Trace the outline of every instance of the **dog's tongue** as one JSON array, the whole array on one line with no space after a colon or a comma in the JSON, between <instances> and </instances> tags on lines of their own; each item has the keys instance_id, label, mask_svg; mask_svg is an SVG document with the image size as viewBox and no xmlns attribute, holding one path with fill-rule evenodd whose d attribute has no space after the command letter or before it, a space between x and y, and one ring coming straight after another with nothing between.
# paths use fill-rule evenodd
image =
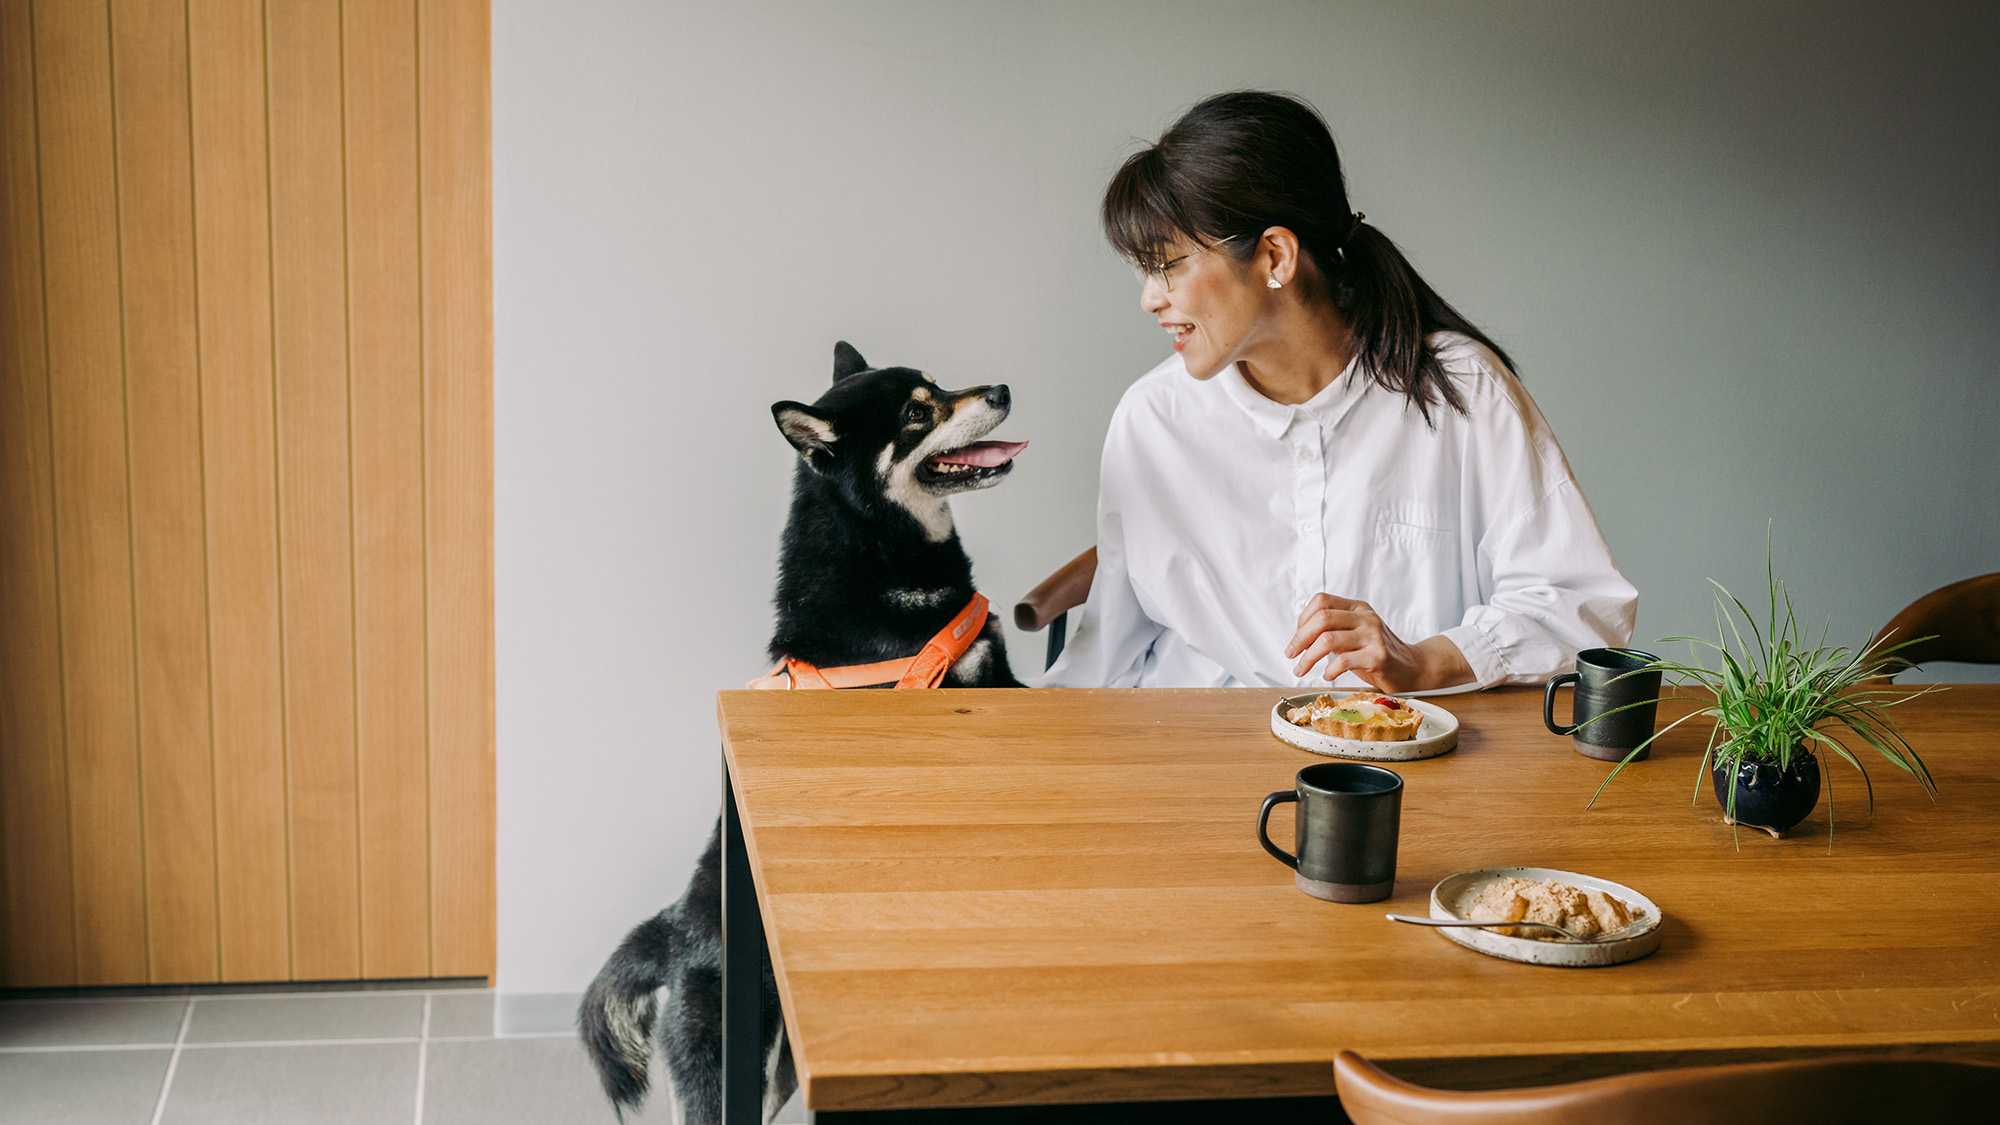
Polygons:
<instances>
[{"instance_id":1,"label":"dog's tongue","mask_svg":"<svg viewBox=\"0 0 2000 1125\"><path fill-rule=\"evenodd\" d=\"M1007 463L1027 446L1028 442L983 441L935 455L930 460L943 463L959 464L980 467L994 467Z\"/></svg>"}]
</instances>

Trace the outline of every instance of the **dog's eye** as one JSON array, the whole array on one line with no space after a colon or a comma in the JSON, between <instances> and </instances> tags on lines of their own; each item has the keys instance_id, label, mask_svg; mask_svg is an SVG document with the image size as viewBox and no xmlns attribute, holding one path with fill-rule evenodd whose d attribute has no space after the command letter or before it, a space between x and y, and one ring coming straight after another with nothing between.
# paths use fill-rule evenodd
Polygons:
<instances>
[{"instance_id":1,"label":"dog's eye","mask_svg":"<svg viewBox=\"0 0 2000 1125\"><path fill-rule=\"evenodd\" d=\"M921 424L929 418L929 408L919 403L914 402L907 404L903 412L903 420L906 425L914 425Z\"/></svg>"}]
</instances>

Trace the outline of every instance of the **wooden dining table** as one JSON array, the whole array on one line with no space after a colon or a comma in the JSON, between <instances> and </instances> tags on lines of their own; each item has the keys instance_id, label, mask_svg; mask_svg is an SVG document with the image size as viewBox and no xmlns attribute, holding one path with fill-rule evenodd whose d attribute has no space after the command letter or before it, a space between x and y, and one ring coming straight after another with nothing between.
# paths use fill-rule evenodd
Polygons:
<instances>
[{"instance_id":1,"label":"wooden dining table","mask_svg":"<svg viewBox=\"0 0 2000 1125\"><path fill-rule=\"evenodd\" d=\"M1665 1066L1855 1052L2000 1056L2000 685L1959 685L1893 710L1936 780L1937 798L1871 751L1874 806L1854 769L1830 763L1831 796L1784 838L1726 825L1702 768L1705 722L1683 723L1590 800L1610 770L1545 729L1539 690L1506 689L1437 698L1461 723L1457 749L1434 759L1391 764L1405 781L1394 895L1380 904L1339 905L1303 895L1253 832L1261 800L1321 758L1280 742L1268 725L1277 689L720 692L718 710L725 763L725 1121L756 1120L759 959L767 945L805 1104L819 1122L893 1121L922 1109L1332 1095L1332 1057L1348 1048L1415 1082L1466 1089L1537 1084ZM1526 965L1482 955L1383 913L1427 914L1430 889L1452 873L1493 866L1540 866L1616 880L1652 899L1664 914L1660 949L1634 963L1586 969ZM1272 838L1290 841L1289 805L1272 817ZM1661 725L1694 707L1685 698L1662 705Z\"/></svg>"}]
</instances>

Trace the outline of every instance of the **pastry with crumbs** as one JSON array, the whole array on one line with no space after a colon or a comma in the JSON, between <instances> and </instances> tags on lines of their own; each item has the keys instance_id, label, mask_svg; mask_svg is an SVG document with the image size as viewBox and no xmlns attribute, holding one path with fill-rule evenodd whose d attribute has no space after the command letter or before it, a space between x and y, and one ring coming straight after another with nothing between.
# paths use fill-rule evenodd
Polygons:
<instances>
[{"instance_id":1,"label":"pastry with crumbs","mask_svg":"<svg viewBox=\"0 0 2000 1125\"><path fill-rule=\"evenodd\" d=\"M1628 928L1637 915L1624 903L1611 895L1554 881L1506 877L1488 884L1467 908L1466 918L1537 922L1559 926L1587 941ZM1517 927L1490 927L1494 932L1543 941L1560 941L1560 936L1546 930Z\"/></svg>"}]
</instances>

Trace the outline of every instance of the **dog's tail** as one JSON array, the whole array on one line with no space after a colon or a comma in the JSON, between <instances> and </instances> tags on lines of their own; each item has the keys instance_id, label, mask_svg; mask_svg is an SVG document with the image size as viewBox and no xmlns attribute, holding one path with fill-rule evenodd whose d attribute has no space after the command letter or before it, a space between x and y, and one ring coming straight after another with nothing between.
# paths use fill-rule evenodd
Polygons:
<instances>
[{"instance_id":1,"label":"dog's tail","mask_svg":"<svg viewBox=\"0 0 2000 1125\"><path fill-rule=\"evenodd\" d=\"M669 909L637 925L608 959L585 993L578 1011L580 1037L621 1120L624 1109L636 1109L648 1095L652 1032L657 1014L657 993L666 982L679 932Z\"/></svg>"}]
</instances>

